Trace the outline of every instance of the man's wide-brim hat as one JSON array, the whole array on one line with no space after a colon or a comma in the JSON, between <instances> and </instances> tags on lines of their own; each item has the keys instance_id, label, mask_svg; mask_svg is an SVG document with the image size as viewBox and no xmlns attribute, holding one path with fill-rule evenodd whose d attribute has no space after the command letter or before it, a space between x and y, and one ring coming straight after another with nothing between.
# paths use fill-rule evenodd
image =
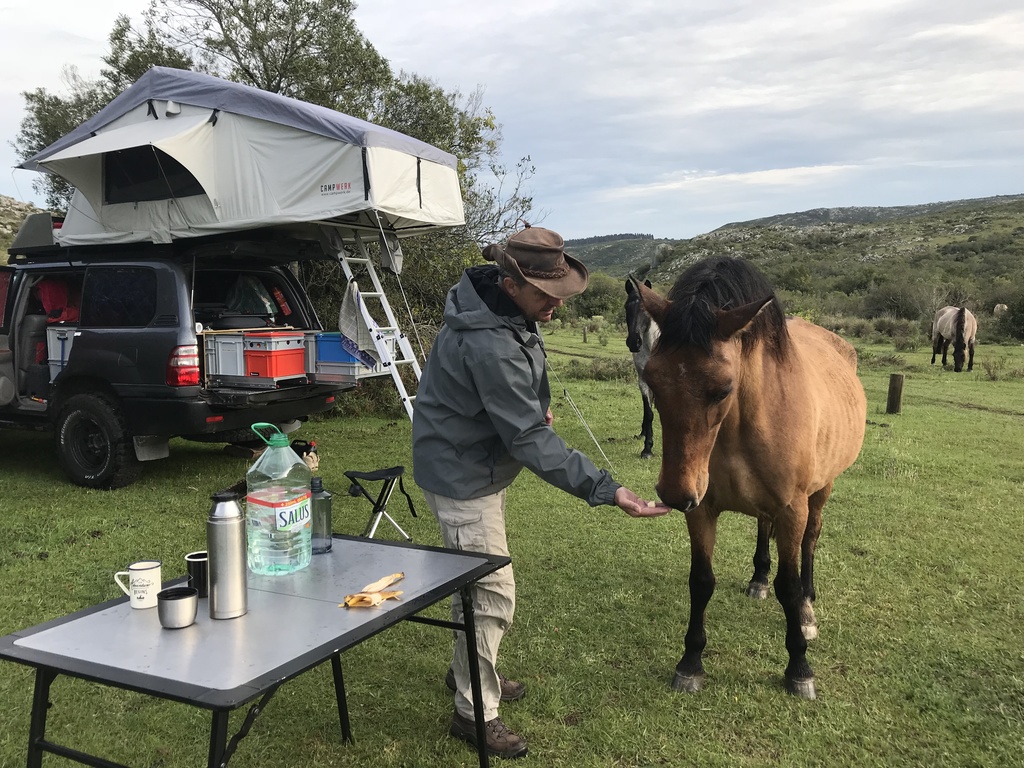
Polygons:
<instances>
[{"instance_id":1,"label":"man's wide-brim hat","mask_svg":"<svg viewBox=\"0 0 1024 768\"><path fill-rule=\"evenodd\" d=\"M514 234L502 245L488 245L482 253L487 260L496 262L505 272L534 286L554 298L565 299L580 293L588 286L589 272L584 264L564 252L564 240L559 234L548 229L526 225L524 229Z\"/></svg>"}]
</instances>

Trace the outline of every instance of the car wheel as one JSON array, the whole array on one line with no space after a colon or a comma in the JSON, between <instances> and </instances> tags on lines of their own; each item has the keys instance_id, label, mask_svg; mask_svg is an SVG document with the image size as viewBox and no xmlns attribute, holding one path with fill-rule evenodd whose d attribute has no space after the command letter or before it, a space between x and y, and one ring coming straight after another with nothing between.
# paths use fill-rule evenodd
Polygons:
<instances>
[{"instance_id":1,"label":"car wheel","mask_svg":"<svg viewBox=\"0 0 1024 768\"><path fill-rule=\"evenodd\" d=\"M81 486L100 489L112 489L129 485L139 477L140 467L134 451L133 443L117 405L109 398L96 394L78 394L67 399L59 413L56 432L57 452L61 467L73 483Z\"/></svg>"}]
</instances>

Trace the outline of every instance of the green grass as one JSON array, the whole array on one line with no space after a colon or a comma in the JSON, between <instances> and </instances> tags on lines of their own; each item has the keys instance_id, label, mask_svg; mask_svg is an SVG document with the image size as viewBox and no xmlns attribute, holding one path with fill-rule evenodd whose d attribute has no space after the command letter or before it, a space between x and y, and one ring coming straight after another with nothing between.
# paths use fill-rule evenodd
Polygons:
<instances>
[{"instance_id":1,"label":"green grass","mask_svg":"<svg viewBox=\"0 0 1024 768\"><path fill-rule=\"evenodd\" d=\"M979 361L998 354L1006 371L1024 368L1024 348L979 346L975 372L956 374L929 365L930 351L903 353L859 341L869 423L861 457L837 482L825 514L816 570L821 637L809 649L820 695L813 703L792 698L782 688L784 624L777 601L751 602L742 593L751 572L755 525L751 519L729 514L721 518L715 564L718 588L708 610L707 683L698 695L675 694L668 687L682 648L687 610L688 537L682 515L635 521L612 507L592 508L524 473L509 492L509 533L519 595L516 623L502 645L502 669L529 686L525 700L502 708L503 718L531 740L527 764L558 767L737 766L1003 766L1019 764L1024 750L1024 607L1019 570L1024 541L1020 499L1024 488L1024 379L986 377ZM209 493L242 477L248 462L224 455L219 447L176 442L169 459L148 465L139 485L115 492L92 492L62 482L47 435L0 430L6 541L0 552L0 635L121 595L111 574L141 556L163 559L165 579L184 573L183 554L202 547ZM341 744L329 667L317 668L282 687L240 745L232 766L473 766L476 753L446 735L452 700L442 682L450 647L446 631L407 623L376 637L342 656L356 744ZM134 766L171 768L205 763L209 717L199 709L60 677L52 688L48 728L52 739ZM639 392L630 376L587 381L568 374L570 360L613 366L628 358L620 333L611 333L607 346L565 327L548 336L556 428L569 443L605 463L562 391L583 414L619 480L643 495L652 495L659 463L639 459ZM312 421L298 435L318 440L325 486L334 493L336 531L361 533L370 505L347 496L343 471L411 463L410 426L406 420L361 417ZM0 674L0 766L24 764L33 673L7 661ZM438 531L418 490L407 482L421 516L412 520L397 495L390 509L418 543L440 544ZM902 415L884 414L889 374L905 373ZM232 733L244 720L244 709L231 716ZM64 764L48 755L44 765Z\"/></svg>"}]
</instances>

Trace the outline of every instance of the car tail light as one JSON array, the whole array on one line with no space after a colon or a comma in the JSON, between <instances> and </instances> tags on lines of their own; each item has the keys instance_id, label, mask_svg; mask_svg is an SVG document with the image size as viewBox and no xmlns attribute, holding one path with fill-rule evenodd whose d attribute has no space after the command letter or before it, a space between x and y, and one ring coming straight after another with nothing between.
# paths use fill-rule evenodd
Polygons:
<instances>
[{"instance_id":1,"label":"car tail light","mask_svg":"<svg viewBox=\"0 0 1024 768\"><path fill-rule=\"evenodd\" d=\"M166 369L166 385L179 387L186 386L196 386L200 383L198 345L186 345L174 348L169 356Z\"/></svg>"}]
</instances>

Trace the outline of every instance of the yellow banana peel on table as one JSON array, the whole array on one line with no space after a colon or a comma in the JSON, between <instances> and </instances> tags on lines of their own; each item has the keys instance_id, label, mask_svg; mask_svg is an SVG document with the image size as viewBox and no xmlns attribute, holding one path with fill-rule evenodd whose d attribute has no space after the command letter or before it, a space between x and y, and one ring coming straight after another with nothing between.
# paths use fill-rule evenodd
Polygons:
<instances>
[{"instance_id":1,"label":"yellow banana peel on table","mask_svg":"<svg viewBox=\"0 0 1024 768\"><path fill-rule=\"evenodd\" d=\"M367 585L359 592L346 596L342 605L346 607L375 607L389 599L397 599L404 593L400 590L385 591L386 587L390 586L404 578L404 571L388 575Z\"/></svg>"}]
</instances>

